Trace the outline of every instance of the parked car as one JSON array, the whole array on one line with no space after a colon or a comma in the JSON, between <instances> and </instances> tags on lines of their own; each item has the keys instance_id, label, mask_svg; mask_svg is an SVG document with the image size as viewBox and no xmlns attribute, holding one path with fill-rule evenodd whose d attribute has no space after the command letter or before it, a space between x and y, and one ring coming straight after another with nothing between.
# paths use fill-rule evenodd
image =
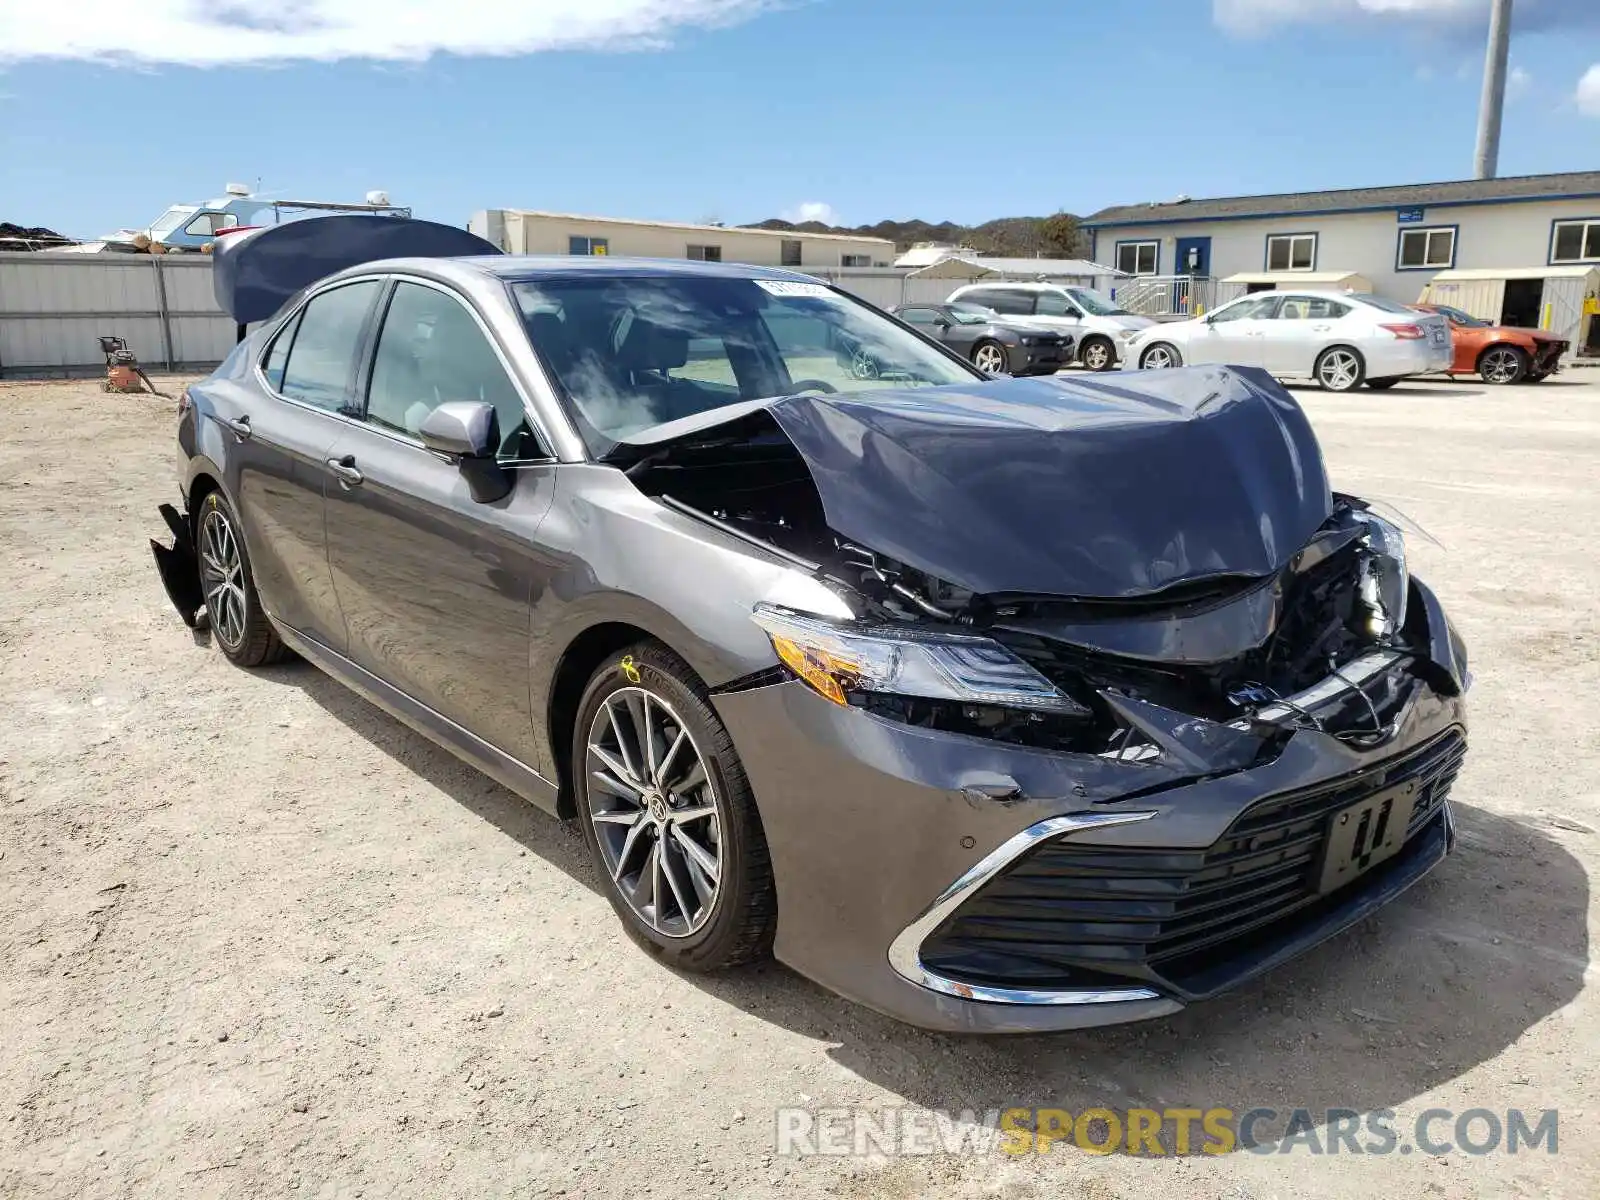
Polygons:
<instances>
[{"instance_id":1,"label":"parked car","mask_svg":"<svg viewBox=\"0 0 1600 1200\"><path fill-rule=\"evenodd\" d=\"M987 309L961 304L903 305L889 310L896 316L966 357L981 370L991 374L1009 374L1017 376L1053 374L1073 361L1074 337L1033 323L1006 321Z\"/></svg>"},{"instance_id":2,"label":"parked car","mask_svg":"<svg viewBox=\"0 0 1600 1200\"><path fill-rule=\"evenodd\" d=\"M1571 345L1568 341L1542 330L1496 325L1448 305L1412 305L1418 311L1433 313L1445 318L1451 329L1454 357L1449 370L1451 374L1478 374L1486 383L1498 385L1539 382L1560 369L1560 361Z\"/></svg>"},{"instance_id":3,"label":"parked car","mask_svg":"<svg viewBox=\"0 0 1600 1200\"><path fill-rule=\"evenodd\" d=\"M1003 316L1023 317L1031 322L1068 333L1076 339L1078 361L1090 370L1105 371L1115 368L1124 355L1124 347L1135 335L1156 323L1151 318L1128 313L1094 289L1045 283L982 284L965 285L952 292L945 303L984 307Z\"/></svg>"},{"instance_id":4,"label":"parked car","mask_svg":"<svg viewBox=\"0 0 1600 1200\"><path fill-rule=\"evenodd\" d=\"M1447 370L1452 360L1450 329L1444 319L1368 294L1346 292L1276 291L1239 297L1201 318L1164 324L1141 333L1128 347L1128 364L1146 370L1192 365L1221 364L1259 367L1278 377L1310 377L1326 390L1345 393L1363 385L1382 390L1408 376Z\"/></svg>"},{"instance_id":5,"label":"parked car","mask_svg":"<svg viewBox=\"0 0 1600 1200\"><path fill-rule=\"evenodd\" d=\"M601 887L630 935L670 965L707 971L772 953L825 986L902 1020L946 1030L1044 1031L1161 1016L1248 979L1365 918L1443 860L1455 837L1447 795L1465 752L1466 652L1432 591L1409 573L1402 531L1364 501L1332 491L1311 426L1292 396L1263 376L1229 371L1147 373L1118 384L994 378L847 294L797 273L716 263L513 257L363 259L352 249L345 268L315 282L235 265L253 303L276 286L288 301L182 400L176 435L184 510L164 509L176 544L153 546L170 596L236 665L260 667L292 650L548 811L578 821ZM873 353L879 374L863 381L830 350L838 333Z\"/></svg>"}]
</instances>

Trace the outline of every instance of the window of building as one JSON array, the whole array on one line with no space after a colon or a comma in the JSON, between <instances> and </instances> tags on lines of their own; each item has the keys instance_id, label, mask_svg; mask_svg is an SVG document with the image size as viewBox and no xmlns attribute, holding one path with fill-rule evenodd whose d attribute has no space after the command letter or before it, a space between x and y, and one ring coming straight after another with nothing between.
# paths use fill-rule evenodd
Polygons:
<instances>
[{"instance_id":1,"label":"window of building","mask_svg":"<svg viewBox=\"0 0 1600 1200\"><path fill-rule=\"evenodd\" d=\"M1600 261L1600 218L1593 219L1556 222L1553 230L1550 262L1555 263L1575 263L1589 261Z\"/></svg>"},{"instance_id":2,"label":"window of building","mask_svg":"<svg viewBox=\"0 0 1600 1200\"><path fill-rule=\"evenodd\" d=\"M1448 268L1453 266L1455 257L1456 231L1454 227L1403 229L1399 233L1397 270Z\"/></svg>"},{"instance_id":3,"label":"window of building","mask_svg":"<svg viewBox=\"0 0 1600 1200\"><path fill-rule=\"evenodd\" d=\"M790 240L786 239L781 241L781 266L802 266L802 242L798 240Z\"/></svg>"},{"instance_id":4,"label":"window of building","mask_svg":"<svg viewBox=\"0 0 1600 1200\"><path fill-rule=\"evenodd\" d=\"M1116 265L1118 270L1130 275L1154 275L1158 273L1159 265L1159 242L1155 241L1119 242L1116 248Z\"/></svg>"},{"instance_id":5,"label":"window of building","mask_svg":"<svg viewBox=\"0 0 1600 1200\"><path fill-rule=\"evenodd\" d=\"M870 267L872 264L871 255L861 255L845 254L841 256L841 266L846 267Z\"/></svg>"},{"instance_id":6,"label":"window of building","mask_svg":"<svg viewBox=\"0 0 1600 1200\"><path fill-rule=\"evenodd\" d=\"M1266 269L1270 271L1312 271L1315 266L1318 236L1314 233L1300 234L1272 235L1267 238L1267 258Z\"/></svg>"},{"instance_id":7,"label":"window of building","mask_svg":"<svg viewBox=\"0 0 1600 1200\"><path fill-rule=\"evenodd\" d=\"M609 244L608 239L583 236L571 236L569 240L569 254L577 256L604 256L609 254Z\"/></svg>"},{"instance_id":8,"label":"window of building","mask_svg":"<svg viewBox=\"0 0 1600 1200\"><path fill-rule=\"evenodd\" d=\"M717 262L722 262L722 248L716 245L689 244L687 248L687 258L692 261Z\"/></svg>"}]
</instances>

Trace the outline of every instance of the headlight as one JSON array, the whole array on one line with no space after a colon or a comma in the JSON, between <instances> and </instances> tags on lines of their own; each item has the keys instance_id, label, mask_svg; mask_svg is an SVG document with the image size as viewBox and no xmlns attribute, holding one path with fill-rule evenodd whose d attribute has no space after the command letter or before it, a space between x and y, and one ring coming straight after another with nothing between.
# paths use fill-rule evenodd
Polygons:
<instances>
[{"instance_id":1,"label":"headlight","mask_svg":"<svg viewBox=\"0 0 1600 1200\"><path fill-rule=\"evenodd\" d=\"M1370 511L1355 513L1356 519L1367 527L1362 541L1369 552L1362 560L1359 593L1361 602L1368 612L1368 632L1376 638L1386 639L1398 631L1405 623L1409 589L1409 574L1403 533L1397 525Z\"/></svg>"},{"instance_id":2,"label":"headlight","mask_svg":"<svg viewBox=\"0 0 1600 1200\"><path fill-rule=\"evenodd\" d=\"M1033 346L1038 344L1042 339L1032 336L1024 336L1019 339L1022 346Z\"/></svg>"},{"instance_id":3,"label":"headlight","mask_svg":"<svg viewBox=\"0 0 1600 1200\"><path fill-rule=\"evenodd\" d=\"M1127 329L1117 330L1117 336L1125 340L1130 340L1137 337L1145 331L1141 330Z\"/></svg>"},{"instance_id":4,"label":"headlight","mask_svg":"<svg viewBox=\"0 0 1600 1200\"><path fill-rule=\"evenodd\" d=\"M751 617L768 634L780 659L819 694L837 705L848 705L850 692L867 692L1027 710L1062 716L1088 716L1090 711L1058 690L1049 680L1002 645L987 638L910 628L842 625L758 604Z\"/></svg>"}]
</instances>

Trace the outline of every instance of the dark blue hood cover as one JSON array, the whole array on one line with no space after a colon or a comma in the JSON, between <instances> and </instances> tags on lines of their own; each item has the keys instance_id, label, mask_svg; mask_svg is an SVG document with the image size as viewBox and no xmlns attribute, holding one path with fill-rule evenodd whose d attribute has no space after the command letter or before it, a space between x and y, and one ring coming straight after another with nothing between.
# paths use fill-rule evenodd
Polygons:
<instances>
[{"instance_id":1,"label":"dark blue hood cover","mask_svg":"<svg viewBox=\"0 0 1600 1200\"><path fill-rule=\"evenodd\" d=\"M982 594L1023 593L1130 599L1188 581L1223 575L1265 576L1285 566L1333 511L1330 487L1311 425L1293 397L1271 377L1255 369L1191 368L1090 379L1007 380L953 387L789 396L770 404L770 412L810 467L830 528L842 536L953 584Z\"/></svg>"},{"instance_id":2,"label":"dark blue hood cover","mask_svg":"<svg viewBox=\"0 0 1600 1200\"><path fill-rule=\"evenodd\" d=\"M217 238L213 244L213 287L218 304L241 325L267 320L301 289L335 272L362 263L401 257L454 257L499 255L498 248L466 230L422 220L355 214L344 214L298 220Z\"/></svg>"}]
</instances>

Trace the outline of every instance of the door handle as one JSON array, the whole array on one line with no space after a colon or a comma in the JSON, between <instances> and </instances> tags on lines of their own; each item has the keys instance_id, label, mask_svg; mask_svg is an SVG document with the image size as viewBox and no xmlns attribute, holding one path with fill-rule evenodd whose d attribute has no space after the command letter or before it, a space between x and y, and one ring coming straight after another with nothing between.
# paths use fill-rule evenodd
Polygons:
<instances>
[{"instance_id":1,"label":"door handle","mask_svg":"<svg viewBox=\"0 0 1600 1200\"><path fill-rule=\"evenodd\" d=\"M242 439L248 439L254 434L247 414L236 419L229 419L224 421L228 428Z\"/></svg>"},{"instance_id":2,"label":"door handle","mask_svg":"<svg viewBox=\"0 0 1600 1200\"><path fill-rule=\"evenodd\" d=\"M347 489L362 483L364 479L363 474L355 467L355 459L353 455L346 455L341 458L328 458L325 463L339 479L341 486Z\"/></svg>"}]
</instances>

